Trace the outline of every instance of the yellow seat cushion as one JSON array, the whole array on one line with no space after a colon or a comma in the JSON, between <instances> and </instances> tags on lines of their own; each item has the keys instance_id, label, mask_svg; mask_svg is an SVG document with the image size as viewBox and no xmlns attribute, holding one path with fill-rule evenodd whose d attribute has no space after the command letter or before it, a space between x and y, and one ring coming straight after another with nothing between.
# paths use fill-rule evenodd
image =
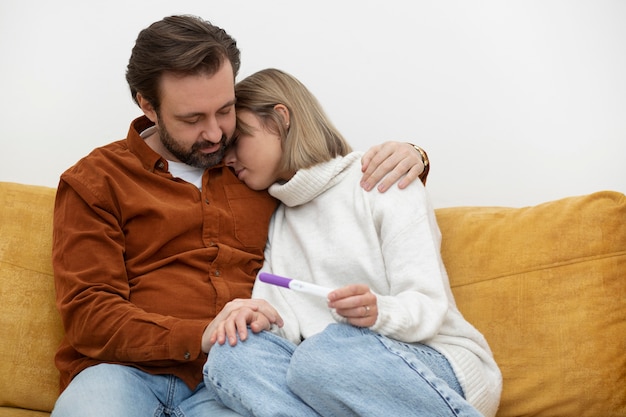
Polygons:
<instances>
[{"instance_id":1,"label":"yellow seat cushion","mask_svg":"<svg viewBox=\"0 0 626 417\"><path fill-rule=\"evenodd\" d=\"M459 309L486 337L503 374L503 393L498 416L588 416L599 417L626 416L626 196L615 192L600 192L585 196L567 198L527 208L473 207L457 207L436 210L443 237L442 252Z\"/></svg>"}]
</instances>

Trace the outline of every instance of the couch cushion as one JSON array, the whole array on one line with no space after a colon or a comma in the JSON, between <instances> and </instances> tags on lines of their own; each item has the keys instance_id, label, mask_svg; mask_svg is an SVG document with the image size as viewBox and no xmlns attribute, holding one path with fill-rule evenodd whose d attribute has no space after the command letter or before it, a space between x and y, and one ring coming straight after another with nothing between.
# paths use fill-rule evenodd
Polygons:
<instances>
[{"instance_id":1,"label":"couch cushion","mask_svg":"<svg viewBox=\"0 0 626 417\"><path fill-rule=\"evenodd\" d=\"M443 236L442 251L458 306L463 313L487 338L503 373L503 395L498 416L581 416L606 417L626 415L626 196L613 192L599 192L587 196L573 197L525 208L471 207L444 208L436 211Z\"/></svg>"},{"instance_id":2,"label":"couch cushion","mask_svg":"<svg viewBox=\"0 0 626 417\"><path fill-rule=\"evenodd\" d=\"M59 389L59 376L52 360L62 336L62 325L54 303L54 286L51 259L52 218L55 190L47 187L31 186L2 182L0 186L0 325L2 332L0 348L0 405L46 411L51 411Z\"/></svg>"}]
</instances>

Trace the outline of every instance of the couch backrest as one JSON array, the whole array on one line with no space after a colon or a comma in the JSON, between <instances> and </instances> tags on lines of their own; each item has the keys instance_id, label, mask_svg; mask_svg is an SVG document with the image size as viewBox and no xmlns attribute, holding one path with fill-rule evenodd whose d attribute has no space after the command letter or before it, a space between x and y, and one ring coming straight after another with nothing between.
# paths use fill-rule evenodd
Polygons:
<instances>
[{"instance_id":1,"label":"couch backrest","mask_svg":"<svg viewBox=\"0 0 626 417\"><path fill-rule=\"evenodd\" d=\"M595 417L626 416L626 195L614 192L601 192L584 196L567 198L527 208L462 207L437 210L438 221L443 235L442 253L459 309L486 337L503 374L503 394L498 416L586 416Z\"/></svg>"},{"instance_id":2,"label":"couch backrest","mask_svg":"<svg viewBox=\"0 0 626 417\"><path fill-rule=\"evenodd\" d=\"M31 186L0 182L0 333L0 405L47 411L51 410L59 392L59 376L53 362L54 353L62 337L62 326L54 301L54 287L51 260L52 219L55 190L47 187Z\"/></svg>"}]
</instances>

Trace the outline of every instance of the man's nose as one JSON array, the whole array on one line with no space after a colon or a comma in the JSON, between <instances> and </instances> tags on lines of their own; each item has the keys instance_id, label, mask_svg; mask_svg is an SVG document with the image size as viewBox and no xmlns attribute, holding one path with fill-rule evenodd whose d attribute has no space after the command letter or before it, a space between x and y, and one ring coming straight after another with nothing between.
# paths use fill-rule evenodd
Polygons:
<instances>
[{"instance_id":1,"label":"man's nose","mask_svg":"<svg viewBox=\"0 0 626 417\"><path fill-rule=\"evenodd\" d=\"M213 143L218 143L222 140L223 132L221 127L218 122L215 118L208 118L201 135L202 139L209 141Z\"/></svg>"}]
</instances>

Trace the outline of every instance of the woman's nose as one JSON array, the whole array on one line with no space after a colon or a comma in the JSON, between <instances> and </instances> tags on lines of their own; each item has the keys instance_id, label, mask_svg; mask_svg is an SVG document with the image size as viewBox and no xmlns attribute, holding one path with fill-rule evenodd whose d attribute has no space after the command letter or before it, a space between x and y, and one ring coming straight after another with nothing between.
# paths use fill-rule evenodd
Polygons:
<instances>
[{"instance_id":1,"label":"woman's nose","mask_svg":"<svg viewBox=\"0 0 626 417\"><path fill-rule=\"evenodd\" d=\"M236 162L237 161L234 148L233 146L229 146L226 151L224 158L224 161L227 166L233 166Z\"/></svg>"}]
</instances>

